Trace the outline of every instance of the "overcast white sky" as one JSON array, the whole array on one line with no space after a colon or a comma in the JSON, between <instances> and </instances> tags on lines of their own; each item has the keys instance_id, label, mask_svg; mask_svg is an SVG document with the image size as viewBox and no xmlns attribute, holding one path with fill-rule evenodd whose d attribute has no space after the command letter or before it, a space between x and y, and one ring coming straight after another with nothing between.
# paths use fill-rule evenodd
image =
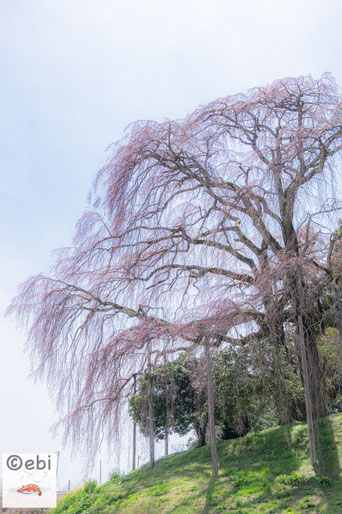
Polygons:
<instances>
[{"instance_id":1,"label":"overcast white sky","mask_svg":"<svg viewBox=\"0 0 342 514\"><path fill-rule=\"evenodd\" d=\"M31 275L46 270L51 263L51 250L70 243L76 221L86 206L86 196L95 173L107 161L106 146L121 137L126 124L139 119L179 118L215 98L269 83L280 77L309 74L319 78L324 71L330 71L342 86L341 35L342 3L337 0L289 0L285 2L265 0L0 0L0 142L1 162L0 201L0 308L1 359L0 392L2 421L0 427L0 452L28 452L61 450L60 440L52 438L48 428L59 418L44 386L28 380L29 364L27 355L23 354L24 335L3 314L19 283ZM70 477L74 484L82 478L78 459L72 465L67 450L62 453L60 488ZM108 466L113 468L118 464L112 461ZM120 465L126 466L124 456Z\"/></svg>"}]
</instances>

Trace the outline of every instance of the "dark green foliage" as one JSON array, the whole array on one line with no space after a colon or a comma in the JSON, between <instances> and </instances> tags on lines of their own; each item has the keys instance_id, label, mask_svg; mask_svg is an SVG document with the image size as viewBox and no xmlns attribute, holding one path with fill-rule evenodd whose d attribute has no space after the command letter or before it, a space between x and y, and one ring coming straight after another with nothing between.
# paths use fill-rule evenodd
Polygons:
<instances>
[{"instance_id":1,"label":"dark green foliage","mask_svg":"<svg viewBox=\"0 0 342 514\"><path fill-rule=\"evenodd\" d=\"M267 339L264 339L238 349L232 347L215 353L213 365L213 378L215 393L215 414L217 421L230 428L230 437L234 437L234 432L242 436L248 431L255 432L300 418L301 414L300 406L304 405L304 393L297 361L293 355L290 362L284 348Z\"/></svg>"},{"instance_id":2,"label":"dark green foliage","mask_svg":"<svg viewBox=\"0 0 342 514\"><path fill-rule=\"evenodd\" d=\"M214 395L215 424L221 427L220 437L224 439L234 438L245 434L249 431L258 431L297 419L301 419L302 413L300 409L304 404L304 394L297 360L293 354L290 360L283 347L276 347L274 342L264 339L240 348L228 347L223 350L216 350L213 354L213 364L212 368ZM190 429L194 429L197 436L197 444L201 446L205 443L205 436L207 424L206 379L205 363L203 357L197 358L182 353L172 362L153 367L151 375L154 418L154 434L157 440L164 439L167 426L169 432L185 435ZM130 398L130 414L139 425L142 432L148 435L148 419L147 396L149 376L146 372L139 378L139 393Z\"/></svg>"},{"instance_id":3,"label":"dark green foliage","mask_svg":"<svg viewBox=\"0 0 342 514\"><path fill-rule=\"evenodd\" d=\"M319 338L319 352L325 371L327 389L329 400L329 409L331 413L342 412L342 349L339 331L333 327L327 327L324 333L324 335Z\"/></svg>"},{"instance_id":4,"label":"dark green foliage","mask_svg":"<svg viewBox=\"0 0 342 514\"><path fill-rule=\"evenodd\" d=\"M200 369L200 362L182 353L174 362L168 362L164 365L154 367L151 375L152 383L152 393L154 417L154 424L155 438L159 440L165 438L165 430L168 425L169 432L174 432L180 435L184 435L193 427L197 432L204 428L204 434L207 423L205 380L201 379L203 373ZM148 434L147 396L149 375L145 372L139 379L139 393L132 396L129 403L131 416L139 425L141 430L144 434Z\"/></svg>"}]
</instances>

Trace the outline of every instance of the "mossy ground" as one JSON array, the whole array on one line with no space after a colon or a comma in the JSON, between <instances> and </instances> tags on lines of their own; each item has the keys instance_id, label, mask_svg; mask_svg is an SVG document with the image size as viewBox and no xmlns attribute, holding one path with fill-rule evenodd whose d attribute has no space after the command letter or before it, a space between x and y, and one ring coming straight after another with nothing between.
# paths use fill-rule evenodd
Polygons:
<instances>
[{"instance_id":1,"label":"mossy ground","mask_svg":"<svg viewBox=\"0 0 342 514\"><path fill-rule=\"evenodd\" d=\"M53 512L58 513L126 513L143 514L176 513L180 514L197 513L235 512L240 514L256 512L273 513L301 513L305 512L326 513L342 513L342 483L340 470L342 463L342 414L337 414L318 421L316 427L320 434L317 450L319 461L315 474L310 464L306 423L296 423L286 427L277 427L239 439L218 442L219 477L211 479L210 446L196 448L160 459L152 471L146 466L127 475L116 478L99 487L94 483L67 495ZM290 479L278 479L282 475L291 475Z\"/></svg>"}]
</instances>

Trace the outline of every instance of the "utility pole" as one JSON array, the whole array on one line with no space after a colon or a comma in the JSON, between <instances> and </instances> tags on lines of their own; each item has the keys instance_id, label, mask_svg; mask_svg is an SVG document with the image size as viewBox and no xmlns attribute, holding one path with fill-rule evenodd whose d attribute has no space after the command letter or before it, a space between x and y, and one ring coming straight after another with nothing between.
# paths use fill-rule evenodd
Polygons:
<instances>
[{"instance_id":1,"label":"utility pole","mask_svg":"<svg viewBox=\"0 0 342 514\"><path fill-rule=\"evenodd\" d=\"M56 458L57 456L56 461L56 483L58 489L58 477L59 463L60 451L56 451Z\"/></svg>"}]
</instances>

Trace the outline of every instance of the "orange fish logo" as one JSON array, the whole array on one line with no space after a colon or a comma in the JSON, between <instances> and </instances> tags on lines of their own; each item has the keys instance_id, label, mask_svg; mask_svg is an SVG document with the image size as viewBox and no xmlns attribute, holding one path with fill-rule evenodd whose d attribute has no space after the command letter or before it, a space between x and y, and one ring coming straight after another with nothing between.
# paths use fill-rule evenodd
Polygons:
<instances>
[{"instance_id":1,"label":"orange fish logo","mask_svg":"<svg viewBox=\"0 0 342 514\"><path fill-rule=\"evenodd\" d=\"M17 492L25 494L29 494L33 493L38 492L38 496L41 496L42 494L42 493L40 489L37 485L33 484L29 484L24 486L17 490Z\"/></svg>"}]
</instances>

